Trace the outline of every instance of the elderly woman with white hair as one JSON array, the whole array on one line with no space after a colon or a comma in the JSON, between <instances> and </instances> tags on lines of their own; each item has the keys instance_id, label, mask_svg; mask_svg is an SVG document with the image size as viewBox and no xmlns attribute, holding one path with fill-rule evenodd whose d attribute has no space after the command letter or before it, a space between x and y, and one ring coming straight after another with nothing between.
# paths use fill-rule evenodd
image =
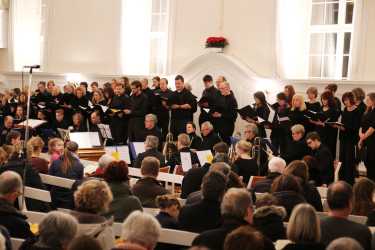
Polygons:
<instances>
[{"instance_id":1,"label":"elderly woman with white hair","mask_svg":"<svg viewBox=\"0 0 375 250\"><path fill-rule=\"evenodd\" d=\"M269 160L268 165L268 173L265 179L255 183L253 190L254 193L265 193L270 192L271 187L273 180L282 174L286 166L286 164L285 160L279 157L274 157Z\"/></svg>"},{"instance_id":2,"label":"elderly woman with white hair","mask_svg":"<svg viewBox=\"0 0 375 250\"><path fill-rule=\"evenodd\" d=\"M122 228L121 239L125 242L117 246L118 249L138 249L153 250L155 247L160 237L161 227L159 223L152 215L140 211L136 211L131 214L128 217L123 223Z\"/></svg>"},{"instance_id":3,"label":"elderly woman with white hair","mask_svg":"<svg viewBox=\"0 0 375 250\"><path fill-rule=\"evenodd\" d=\"M294 160L302 160L303 157L309 154L309 150L306 143L305 138L305 130L304 126L300 124L295 124L297 125L292 126L290 130L291 130L292 138L289 143L286 151L282 156L286 161L288 163L292 162Z\"/></svg>"},{"instance_id":4,"label":"elderly woman with white hair","mask_svg":"<svg viewBox=\"0 0 375 250\"><path fill-rule=\"evenodd\" d=\"M106 167L112 162L116 160L114 157L108 154L105 154L101 156L98 161L98 166L95 172L88 174L89 177L103 177L104 172Z\"/></svg>"},{"instance_id":5,"label":"elderly woman with white hair","mask_svg":"<svg viewBox=\"0 0 375 250\"><path fill-rule=\"evenodd\" d=\"M144 125L144 129L140 128L135 135L134 141L141 142L145 141L147 136L151 135L155 136L159 139L160 143L163 139L161 135L161 132L157 125L158 124L158 120L156 115L151 113L146 115L145 114Z\"/></svg>"},{"instance_id":6,"label":"elderly woman with white hair","mask_svg":"<svg viewBox=\"0 0 375 250\"><path fill-rule=\"evenodd\" d=\"M26 240L19 249L26 250L63 250L67 249L69 244L73 239L76 235L78 226L77 220L72 216L68 214L57 211L52 211L54 212L49 212L39 225L39 233L37 237L33 237Z\"/></svg>"}]
</instances>

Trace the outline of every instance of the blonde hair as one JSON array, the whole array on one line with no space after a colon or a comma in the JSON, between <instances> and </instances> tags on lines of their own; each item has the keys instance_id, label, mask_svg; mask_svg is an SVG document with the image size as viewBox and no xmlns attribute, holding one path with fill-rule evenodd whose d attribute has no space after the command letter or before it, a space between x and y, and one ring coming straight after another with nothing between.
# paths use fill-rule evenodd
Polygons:
<instances>
[{"instance_id":1,"label":"blonde hair","mask_svg":"<svg viewBox=\"0 0 375 250\"><path fill-rule=\"evenodd\" d=\"M48 153L50 154L54 153L53 148L57 145L55 144L62 142L60 143L64 143L62 139L58 138L54 138L48 141Z\"/></svg>"},{"instance_id":2,"label":"blonde hair","mask_svg":"<svg viewBox=\"0 0 375 250\"><path fill-rule=\"evenodd\" d=\"M291 106L291 110L294 111L295 109L295 103L298 99L301 103L301 108L300 106L299 110L302 111L306 110L306 105L304 99L305 98L301 95L297 95L297 94L293 96Z\"/></svg>"},{"instance_id":3,"label":"blonde hair","mask_svg":"<svg viewBox=\"0 0 375 250\"><path fill-rule=\"evenodd\" d=\"M92 93L92 98L91 100L92 104L99 104L97 103L104 100L104 96L102 92L99 90L95 91ZM96 100L95 102L94 93L96 93L100 96L100 100L97 102Z\"/></svg>"},{"instance_id":4,"label":"blonde hair","mask_svg":"<svg viewBox=\"0 0 375 250\"><path fill-rule=\"evenodd\" d=\"M74 198L75 206L78 211L94 213L96 214L108 211L109 206L113 199L112 193L108 185L105 181L98 180L89 180L80 185L77 190L74 194Z\"/></svg>"},{"instance_id":5,"label":"blonde hair","mask_svg":"<svg viewBox=\"0 0 375 250\"><path fill-rule=\"evenodd\" d=\"M240 140L236 145L237 147L246 153L250 153L252 147L251 143L248 142L244 140Z\"/></svg>"},{"instance_id":6,"label":"blonde hair","mask_svg":"<svg viewBox=\"0 0 375 250\"><path fill-rule=\"evenodd\" d=\"M27 143L27 148L28 154L30 157L32 153L40 153L42 150L45 144L43 140L38 136L34 137L32 137Z\"/></svg>"},{"instance_id":7,"label":"blonde hair","mask_svg":"<svg viewBox=\"0 0 375 250\"><path fill-rule=\"evenodd\" d=\"M6 162L8 158L8 154L1 146L0 149L0 164L2 164Z\"/></svg>"},{"instance_id":8,"label":"blonde hair","mask_svg":"<svg viewBox=\"0 0 375 250\"><path fill-rule=\"evenodd\" d=\"M291 132L297 133L301 133L303 137L304 133L305 135L305 130L304 126L300 124L297 124L291 127Z\"/></svg>"},{"instance_id":9,"label":"blonde hair","mask_svg":"<svg viewBox=\"0 0 375 250\"><path fill-rule=\"evenodd\" d=\"M315 210L311 205L304 203L305 204L300 204L296 206L293 210L288 224L287 231L287 238L292 241L296 243L301 242L319 242L321 237L320 222Z\"/></svg>"}]
</instances>

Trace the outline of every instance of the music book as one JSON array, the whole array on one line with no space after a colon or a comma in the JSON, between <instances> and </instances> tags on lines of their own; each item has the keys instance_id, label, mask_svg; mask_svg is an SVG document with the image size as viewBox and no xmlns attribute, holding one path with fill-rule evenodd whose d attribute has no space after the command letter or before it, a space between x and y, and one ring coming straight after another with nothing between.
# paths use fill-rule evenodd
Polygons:
<instances>
[{"instance_id":1,"label":"music book","mask_svg":"<svg viewBox=\"0 0 375 250\"><path fill-rule=\"evenodd\" d=\"M196 151L196 153L198 157L201 167L202 166L206 163L211 163L211 162L213 158L213 156L211 150L205 150L201 151Z\"/></svg>"},{"instance_id":2,"label":"music book","mask_svg":"<svg viewBox=\"0 0 375 250\"><path fill-rule=\"evenodd\" d=\"M99 105L97 106L101 106L100 107L104 113L109 109L107 106L101 105Z\"/></svg>"},{"instance_id":3,"label":"music book","mask_svg":"<svg viewBox=\"0 0 375 250\"><path fill-rule=\"evenodd\" d=\"M144 142L129 142L129 146L131 155L133 159L136 159L138 155L139 154L145 152L145 147Z\"/></svg>"},{"instance_id":4,"label":"music book","mask_svg":"<svg viewBox=\"0 0 375 250\"><path fill-rule=\"evenodd\" d=\"M270 111L270 113L267 120L268 120L268 122L272 124L276 114L275 110L268 104L267 105Z\"/></svg>"},{"instance_id":5,"label":"music book","mask_svg":"<svg viewBox=\"0 0 375 250\"><path fill-rule=\"evenodd\" d=\"M57 128L57 130L60 136L63 140L68 139L69 139L69 134L71 132L67 129Z\"/></svg>"},{"instance_id":6,"label":"music book","mask_svg":"<svg viewBox=\"0 0 375 250\"><path fill-rule=\"evenodd\" d=\"M283 122L290 121L290 118L288 116L280 117L278 115L278 120L279 122Z\"/></svg>"},{"instance_id":7,"label":"music book","mask_svg":"<svg viewBox=\"0 0 375 250\"><path fill-rule=\"evenodd\" d=\"M73 141L77 143L80 149L92 148L96 147L100 147L101 145L99 134L98 132L71 132L69 136L71 141Z\"/></svg>"},{"instance_id":8,"label":"music book","mask_svg":"<svg viewBox=\"0 0 375 250\"><path fill-rule=\"evenodd\" d=\"M324 114L320 112L316 112L311 110L307 110L307 113L309 114L303 115L309 119L316 121L326 121L327 119L327 118Z\"/></svg>"},{"instance_id":9,"label":"music book","mask_svg":"<svg viewBox=\"0 0 375 250\"><path fill-rule=\"evenodd\" d=\"M47 121L35 119L28 119L28 126L32 128L34 128L38 127L43 124L46 123L47 123ZM22 122L16 125L22 126L26 126L27 120L26 120Z\"/></svg>"},{"instance_id":10,"label":"music book","mask_svg":"<svg viewBox=\"0 0 375 250\"><path fill-rule=\"evenodd\" d=\"M111 127L107 124L99 124L97 125L103 138L106 139L113 139L110 128Z\"/></svg>"},{"instance_id":11,"label":"music book","mask_svg":"<svg viewBox=\"0 0 375 250\"><path fill-rule=\"evenodd\" d=\"M344 127L344 124L340 122L332 122L326 121L325 123L328 125L337 125L341 127Z\"/></svg>"},{"instance_id":12,"label":"music book","mask_svg":"<svg viewBox=\"0 0 375 250\"><path fill-rule=\"evenodd\" d=\"M191 156L190 152L180 152L181 163L183 171L186 172L192 168L192 163Z\"/></svg>"},{"instance_id":13,"label":"music book","mask_svg":"<svg viewBox=\"0 0 375 250\"><path fill-rule=\"evenodd\" d=\"M257 114L255 110L249 105L246 106L242 108L237 110L237 111L242 117L246 119L247 117L250 118L256 118L257 116Z\"/></svg>"},{"instance_id":14,"label":"music book","mask_svg":"<svg viewBox=\"0 0 375 250\"><path fill-rule=\"evenodd\" d=\"M106 153L113 156L116 160L124 160L127 164L131 164L129 149L129 147L127 146L106 146L105 149Z\"/></svg>"}]
</instances>

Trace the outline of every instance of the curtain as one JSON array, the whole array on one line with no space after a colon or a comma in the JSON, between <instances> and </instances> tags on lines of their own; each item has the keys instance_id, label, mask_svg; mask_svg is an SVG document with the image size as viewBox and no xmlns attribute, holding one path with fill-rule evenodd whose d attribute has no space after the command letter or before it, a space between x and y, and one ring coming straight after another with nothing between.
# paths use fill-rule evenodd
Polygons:
<instances>
[{"instance_id":1,"label":"curtain","mask_svg":"<svg viewBox=\"0 0 375 250\"><path fill-rule=\"evenodd\" d=\"M352 50L350 68L349 73L350 71L350 80L367 80L363 78L363 74L361 70L365 65L366 41L368 29L367 25L369 20L368 11L366 11L369 7L369 1L361 0L356 0L355 2L353 22L354 27L352 37Z\"/></svg>"}]
</instances>

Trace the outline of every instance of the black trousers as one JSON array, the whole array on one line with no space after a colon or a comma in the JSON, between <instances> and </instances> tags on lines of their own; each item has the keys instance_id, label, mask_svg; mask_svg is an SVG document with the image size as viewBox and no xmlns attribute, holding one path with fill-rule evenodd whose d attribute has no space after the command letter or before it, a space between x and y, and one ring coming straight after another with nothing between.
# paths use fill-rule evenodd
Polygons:
<instances>
[{"instance_id":1,"label":"black trousers","mask_svg":"<svg viewBox=\"0 0 375 250\"><path fill-rule=\"evenodd\" d=\"M365 165L367 170L367 177L372 180L375 181L375 145L369 145L368 147L367 145L366 156L364 162Z\"/></svg>"},{"instance_id":2,"label":"black trousers","mask_svg":"<svg viewBox=\"0 0 375 250\"><path fill-rule=\"evenodd\" d=\"M350 141L345 140L341 140L340 143L340 157L339 157L342 164L339 174L340 181L341 180L343 180L347 182L352 185L353 185L355 181L356 161L355 157L356 155L356 148L354 143Z\"/></svg>"},{"instance_id":3,"label":"black trousers","mask_svg":"<svg viewBox=\"0 0 375 250\"><path fill-rule=\"evenodd\" d=\"M192 119L186 118L172 118L171 123L171 132L173 135L173 139L176 141L179 134L184 133L186 133L186 124Z\"/></svg>"},{"instance_id":4,"label":"black trousers","mask_svg":"<svg viewBox=\"0 0 375 250\"><path fill-rule=\"evenodd\" d=\"M112 117L110 125L112 136L114 139L114 143L117 145L121 145L126 144L128 137L128 121L127 119L116 116L115 116L113 117Z\"/></svg>"}]
</instances>

